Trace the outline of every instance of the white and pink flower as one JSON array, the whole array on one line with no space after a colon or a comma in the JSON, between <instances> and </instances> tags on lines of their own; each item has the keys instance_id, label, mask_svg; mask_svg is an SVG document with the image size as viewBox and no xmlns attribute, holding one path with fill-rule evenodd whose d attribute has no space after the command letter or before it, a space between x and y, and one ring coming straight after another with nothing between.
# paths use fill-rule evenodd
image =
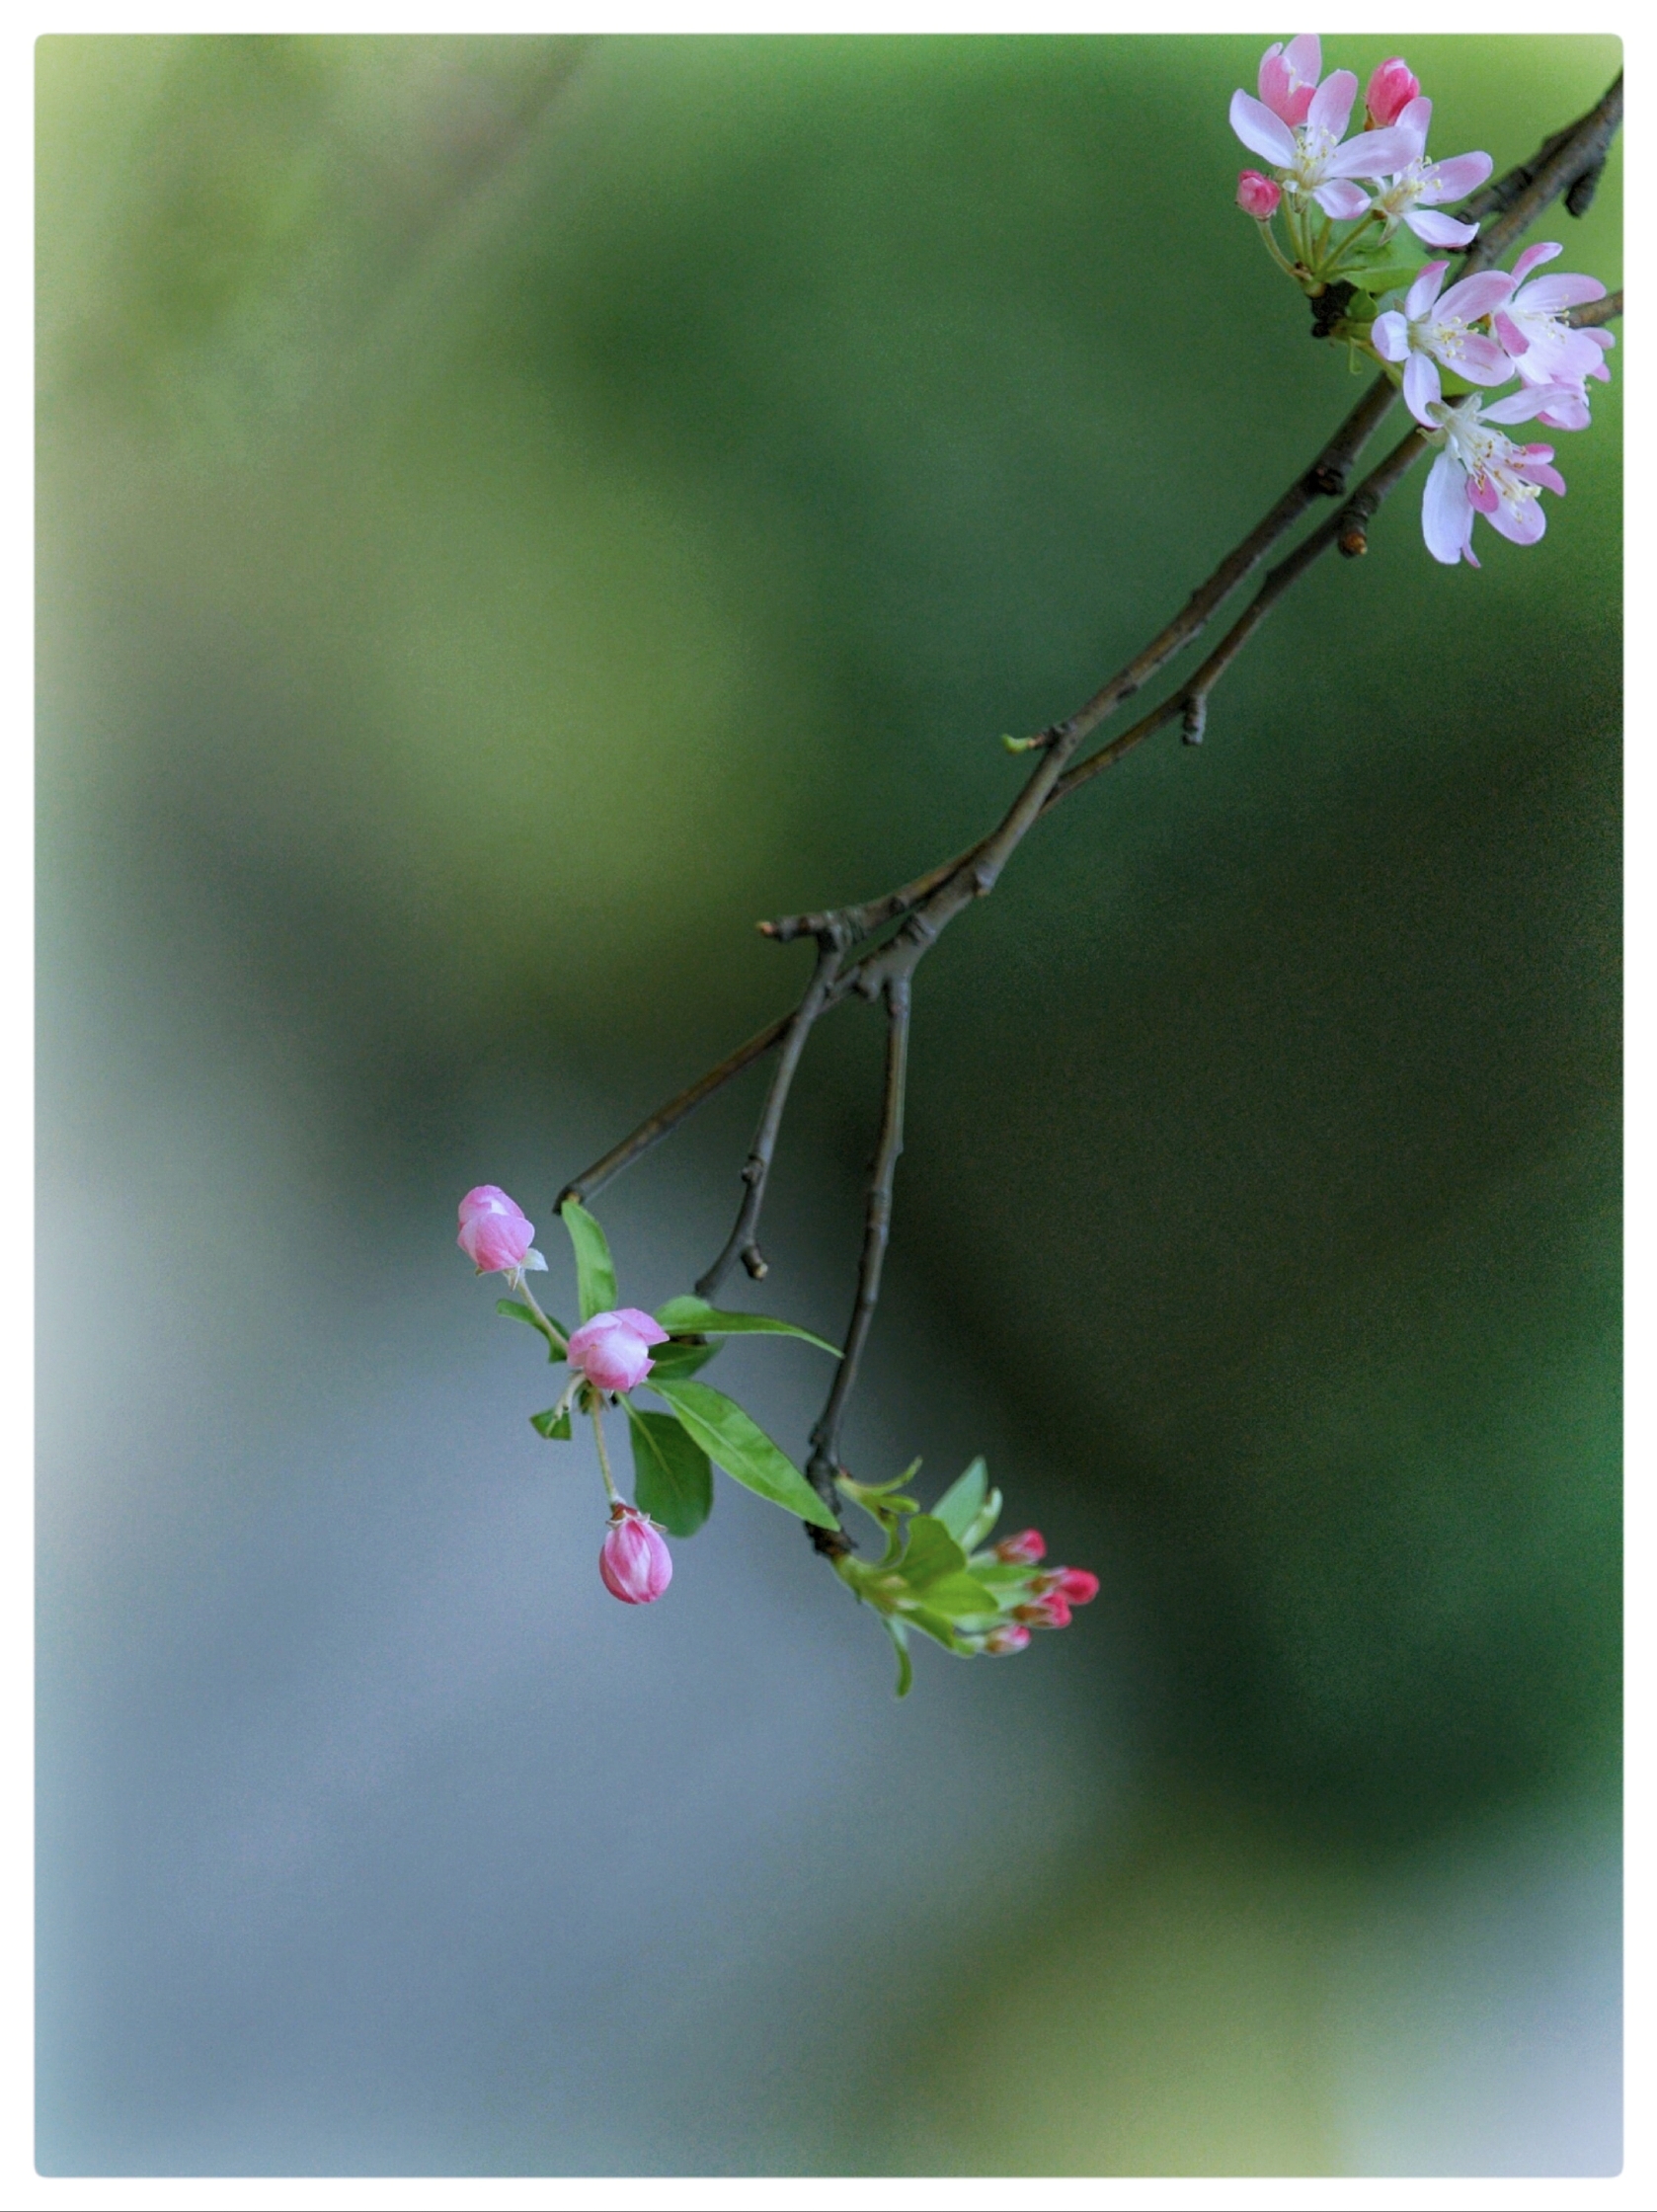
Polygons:
<instances>
[{"instance_id":1,"label":"white and pink flower","mask_svg":"<svg viewBox=\"0 0 1657 2212\"><path fill-rule=\"evenodd\" d=\"M1479 226L1430 211L1441 204L1460 199L1487 180L1494 166L1490 154L1476 151L1434 163L1426 158L1426 142L1432 115L1432 100L1419 96L1407 101L1389 131L1369 134L1377 137L1405 135L1410 149L1401 160L1388 166L1385 183L1373 201L1374 209L1384 218L1387 236L1401 222L1429 246L1461 248L1473 242Z\"/></svg>"},{"instance_id":2,"label":"white and pink flower","mask_svg":"<svg viewBox=\"0 0 1657 2212\"><path fill-rule=\"evenodd\" d=\"M1562 386L1565 396L1539 417L1548 427L1571 430L1589 427L1586 378L1609 381L1610 371L1605 356L1616 342L1612 334L1601 330L1572 330L1564 320L1570 308L1603 298L1606 288L1597 278L1561 272L1526 281L1533 270L1562 253L1560 244L1542 241L1521 253L1513 272L1514 292L1494 315L1494 327L1520 378L1528 387Z\"/></svg>"},{"instance_id":3,"label":"white and pink flower","mask_svg":"<svg viewBox=\"0 0 1657 2212\"><path fill-rule=\"evenodd\" d=\"M1319 58L1315 40L1296 40L1280 60L1295 84L1285 89L1272 77L1272 99L1253 97L1237 89L1230 104L1230 124L1241 142L1279 171L1285 189L1297 201L1315 200L1324 213L1340 221L1364 214L1370 202L1354 179L1378 180L1404 169L1420 151L1411 132L1397 128L1370 131L1342 144L1359 87L1352 71L1336 71L1317 85L1295 122L1285 116L1299 109L1306 79L1302 68L1288 58L1298 46L1314 69ZM1273 48L1262 65L1262 87L1267 83L1267 64L1277 65Z\"/></svg>"},{"instance_id":4,"label":"white and pink flower","mask_svg":"<svg viewBox=\"0 0 1657 2212\"><path fill-rule=\"evenodd\" d=\"M1304 121L1321 74L1321 42L1316 35L1301 35L1286 44L1278 42L1269 47L1260 64L1257 83L1260 102L1285 123L1293 127Z\"/></svg>"},{"instance_id":5,"label":"white and pink flower","mask_svg":"<svg viewBox=\"0 0 1657 2212\"><path fill-rule=\"evenodd\" d=\"M636 1387L652 1370L651 1348L666 1341L669 1333L648 1313L636 1308L621 1308L598 1313L574 1331L569 1340L568 1357L573 1376L582 1377L603 1392L626 1392Z\"/></svg>"},{"instance_id":6,"label":"white and pink flower","mask_svg":"<svg viewBox=\"0 0 1657 2212\"><path fill-rule=\"evenodd\" d=\"M1474 514L1483 514L1497 531L1519 545L1535 544L1546 530L1539 495L1543 488L1563 496L1566 483L1551 465L1553 448L1544 444L1516 445L1498 426L1537 417L1556 395L1553 387L1523 390L1486 406L1476 393L1453 403L1439 402L1434 412L1446 441L1428 476L1423 503L1423 534L1429 551L1440 563L1480 565L1470 546Z\"/></svg>"},{"instance_id":7,"label":"white and pink flower","mask_svg":"<svg viewBox=\"0 0 1657 2212\"><path fill-rule=\"evenodd\" d=\"M456 1241L481 1273L498 1271L519 1276L525 1269L545 1270L545 1258L533 1248L534 1227L513 1200L498 1186L478 1186L467 1193L458 1206L459 1229Z\"/></svg>"},{"instance_id":8,"label":"white and pink flower","mask_svg":"<svg viewBox=\"0 0 1657 2212\"><path fill-rule=\"evenodd\" d=\"M1471 326L1488 319L1508 298L1515 279L1500 272L1483 272L1461 280L1440 296L1448 262L1436 261L1425 266L1405 296L1404 307L1379 316L1372 329L1372 343L1382 359L1403 365L1402 394L1417 422L1430 429L1438 427L1432 408L1442 399L1441 365L1474 385L1493 386L1509 381L1514 368L1500 343Z\"/></svg>"},{"instance_id":9,"label":"white and pink flower","mask_svg":"<svg viewBox=\"0 0 1657 2212\"><path fill-rule=\"evenodd\" d=\"M618 1500L611 1510L611 1524L600 1550L599 1570L604 1586L617 1600L634 1605L654 1603L664 1594L672 1577L672 1564L670 1549L657 1526L635 1507Z\"/></svg>"}]
</instances>

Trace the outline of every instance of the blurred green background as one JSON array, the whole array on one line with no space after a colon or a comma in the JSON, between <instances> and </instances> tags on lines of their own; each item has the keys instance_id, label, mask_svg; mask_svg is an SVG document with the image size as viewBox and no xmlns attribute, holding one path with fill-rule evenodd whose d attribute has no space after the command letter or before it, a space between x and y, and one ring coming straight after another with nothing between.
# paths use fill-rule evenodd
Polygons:
<instances>
[{"instance_id":1,"label":"blurred green background","mask_svg":"<svg viewBox=\"0 0 1657 2212\"><path fill-rule=\"evenodd\" d=\"M354 1991L396 1955L426 1995L458 1973L428 2045L399 2044L385 2014L355 2014L347 2059L323 1933L333 1845L277 1848L244 1806L199 1925L200 1869L227 1744L287 1774L299 1724L279 1698L303 1662L362 1679L332 1637L359 1611L330 1531L358 1525L370 1582L379 1512L462 1386L370 1396L496 1363L466 1445L503 1496L528 1494L522 1370L486 1334L447 1245L461 1189L501 1180L544 1222L552 1195L592 1155L770 1014L802 979L754 916L868 895L959 847L1004 804L1018 777L1000 733L1034 729L1085 697L1275 498L1353 400L1345 360L1307 340L1307 319L1233 206L1227 103L1260 41L1205 39L45 39L39 45L41 1169L41 2169L47 2171L1612 2171L1618 2162L1618 790L1620 349L1590 433L1560 440L1570 490L1529 552L1479 531L1482 570L1442 571L1426 555L1418 480L1382 512L1364 562L1314 571L1214 700L1200 751L1164 736L1060 812L921 971L890 1306L849 1443L872 1475L917 1452L941 1478L985 1447L1025 1520L1107 1591L1019 1670L922 1668L900 1715L874 1635L791 1541L734 1555L718 1610L669 1658L621 1661L644 1713L684 1699L702 1773L797 1777L760 1877L773 1933L809 1907L791 1851L823 1819L839 1872L906 1838L902 1881L853 1892L813 1936L786 2007L799 2075L698 2073L781 2003L722 1956L731 1928L714 1915L704 1946L629 1957L636 2006L698 2024L653 2059L648 2084L585 2086L547 2052L455 2075L454 2050L535 2047L556 1985L561 1927L547 1919L537 1985L503 1962L559 1887L457 1828L442 1880L475 1918L417 1973L408 1931L352 1966ZM837 1324L872 1133L877 1025L838 1013L815 1040L786 1139L767 1291L779 1307ZM1619 65L1600 38L1409 40L1403 47L1437 104L1434 150L1488 147L1501 170L1592 103ZM638 1170L598 1210L669 1293L706 1263L734 1199L750 1084ZM229 1926L290 1978L264 2039L195 1978ZM668 1814L648 1763L620 1785L582 1695L557 1786L582 1802L624 1786L641 1840ZM1620 148L1563 264L1619 282ZM749 1605L770 1608L740 1716L712 1646ZM615 1642L590 1570L589 1520L570 1618ZM237 1851L308 1869L276 1892L236 1886ZM512 1615L499 1664L522 1672L536 1610ZM1397 47L1381 39L1327 41L1361 75ZM815 1376L774 1416L802 1449ZM511 1791L523 1738L504 1723L494 1783ZM808 1615L810 1682L775 1654Z\"/></svg>"}]
</instances>

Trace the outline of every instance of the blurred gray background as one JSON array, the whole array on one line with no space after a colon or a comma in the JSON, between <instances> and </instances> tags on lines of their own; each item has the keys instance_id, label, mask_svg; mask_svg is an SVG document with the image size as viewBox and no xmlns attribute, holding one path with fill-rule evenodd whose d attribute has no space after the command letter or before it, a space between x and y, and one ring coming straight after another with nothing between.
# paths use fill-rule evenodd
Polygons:
<instances>
[{"instance_id":1,"label":"blurred gray background","mask_svg":"<svg viewBox=\"0 0 1657 2212\"><path fill-rule=\"evenodd\" d=\"M913 1697L892 1701L890 1650L781 1514L728 1484L655 1609L604 1597L596 1470L530 1433L548 1373L452 1245L460 1192L499 1181L540 1222L555 1308L569 1285L550 1203L563 1180L787 1000L809 955L762 944L754 916L876 892L963 843L1014 788L997 737L1067 709L1169 613L1350 406L1353 386L1235 213L1226 101L1260 56L1246 40L48 39L39 50L40 757L39 2165L42 2172L1610 2172L1619 2165L1618 1012L1620 348L1540 547L1446 573L1424 555L1413 481L1381 514L1367 562L1315 572L1219 694L1201 752L1160 741L1061 812L923 969L890 1286L848 1444L870 1477L923 1455L926 1495L983 1449L1010 1507L1105 1586L1072 1630L995 1666L921 1651ZM881 1040L853 1011L814 1039L774 1188L764 1304L836 1335L848 1304ZM724 1236L757 1095L750 1076L600 1201L630 1302L682 1291ZM1438 110L1433 149L1518 159L1604 90L1611 40L1405 40ZM823 1390L822 1355L792 1343L728 1352L721 1375L797 1455ZM1620 282L1620 153L1586 220L1549 222L1575 267ZM1325 48L1363 74L1397 44L1354 38Z\"/></svg>"}]
</instances>

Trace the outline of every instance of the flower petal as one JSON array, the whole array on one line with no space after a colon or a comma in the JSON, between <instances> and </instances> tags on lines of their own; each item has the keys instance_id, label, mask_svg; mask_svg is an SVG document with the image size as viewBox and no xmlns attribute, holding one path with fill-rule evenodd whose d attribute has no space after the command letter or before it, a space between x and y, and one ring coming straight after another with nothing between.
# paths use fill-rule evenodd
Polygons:
<instances>
[{"instance_id":1,"label":"flower petal","mask_svg":"<svg viewBox=\"0 0 1657 2212\"><path fill-rule=\"evenodd\" d=\"M1492 271L1474 275L1458 281L1444 296L1440 313L1447 318L1456 318L1467 324L1476 322L1504 303L1512 288L1512 278L1504 273Z\"/></svg>"},{"instance_id":2,"label":"flower petal","mask_svg":"<svg viewBox=\"0 0 1657 2212\"><path fill-rule=\"evenodd\" d=\"M1524 479L1544 487L1558 496L1563 496L1566 491L1565 481L1556 469L1544 460L1528 460L1515 471Z\"/></svg>"},{"instance_id":3,"label":"flower petal","mask_svg":"<svg viewBox=\"0 0 1657 2212\"><path fill-rule=\"evenodd\" d=\"M1290 40L1285 51L1285 58L1292 70L1306 83L1315 85L1321 76L1321 52L1320 40L1317 35L1299 35Z\"/></svg>"},{"instance_id":4,"label":"flower petal","mask_svg":"<svg viewBox=\"0 0 1657 2212\"><path fill-rule=\"evenodd\" d=\"M1429 429L1437 428L1435 419L1428 409L1442 398L1442 384L1437 363L1424 352L1412 351L1405 365L1402 382L1403 394L1406 404L1418 423Z\"/></svg>"},{"instance_id":5,"label":"flower petal","mask_svg":"<svg viewBox=\"0 0 1657 2212\"><path fill-rule=\"evenodd\" d=\"M1405 213L1403 219L1408 228L1426 244L1436 247L1461 247L1470 243L1477 236L1478 224L1460 222L1440 214L1416 208Z\"/></svg>"},{"instance_id":6,"label":"flower petal","mask_svg":"<svg viewBox=\"0 0 1657 2212\"><path fill-rule=\"evenodd\" d=\"M1562 273L1536 279L1525 288L1523 304L1526 311L1548 314L1604 297L1607 288L1599 280L1584 275Z\"/></svg>"},{"instance_id":7,"label":"flower petal","mask_svg":"<svg viewBox=\"0 0 1657 2212\"><path fill-rule=\"evenodd\" d=\"M1524 546L1536 543L1545 532L1546 518L1539 499L1511 503L1502 501L1488 517L1492 526L1512 542Z\"/></svg>"},{"instance_id":8,"label":"flower petal","mask_svg":"<svg viewBox=\"0 0 1657 2212\"><path fill-rule=\"evenodd\" d=\"M1358 90L1358 79L1351 70L1336 70L1319 84L1309 107L1306 121L1309 130L1328 131L1338 140L1344 136Z\"/></svg>"},{"instance_id":9,"label":"flower petal","mask_svg":"<svg viewBox=\"0 0 1657 2212\"><path fill-rule=\"evenodd\" d=\"M1297 151L1295 139L1288 126L1261 102L1239 89L1233 94L1229 111L1229 120L1234 132L1247 148L1280 169L1294 166Z\"/></svg>"},{"instance_id":10,"label":"flower petal","mask_svg":"<svg viewBox=\"0 0 1657 2212\"><path fill-rule=\"evenodd\" d=\"M1372 327L1371 335L1372 343L1381 358L1396 363L1404 360L1410 356L1409 329L1405 314L1392 310L1379 316Z\"/></svg>"},{"instance_id":11,"label":"flower petal","mask_svg":"<svg viewBox=\"0 0 1657 2212\"><path fill-rule=\"evenodd\" d=\"M1427 263L1412 283L1405 300L1405 314L1413 320L1424 317L1437 299L1449 264L1445 260Z\"/></svg>"},{"instance_id":12,"label":"flower petal","mask_svg":"<svg viewBox=\"0 0 1657 2212\"><path fill-rule=\"evenodd\" d=\"M1529 350L1531 342L1505 311L1497 310L1492 319L1495 331L1508 354L1517 363Z\"/></svg>"},{"instance_id":13,"label":"flower petal","mask_svg":"<svg viewBox=\"0 0 1657 2212\"><path fill-rule=\"evenodd\" d=\"M1495 340L1476 334L1469 334L1461 338L1454 359L1446 363L1467 382L1487 387L1506 383L1513 374L1513 364L1501 346Z\"/></svg>"},{"instance_id":14,"label":"flower petal","mask_svg":"<svg viewBox=\"0 0 1657 2212\"><path fill-rule=\"evenodd\" d=\"M1334 150L1324 164L1323 175L1372 178L1391 175L1406 169L1417 153L1416 140L1396 125L1386 129L1362 133Z\"/></svg>"},{"instance_id":15,"label":"flower petal","mask_svg":"<svg viewBox=\"0 0 1657 2212\"><path fill-rule=\"evenodd\" d=\"M1506 424L1529 419L1556 400L1567 400L1574 396L1567 386L1548 385L1524 389L1479 410L1484 421Z\"/></svg>"},{"instance_id":16,"label":"flower petal","mask_svg":"<svg viewBox=\"0 0 1657 2212\"><path fill-rule=\"evenodd\" d=\"M1434 165L1422 196L1422 199L1435 202L1459 199L1484 183L1493 170L1493 159L1487 152L1471 152Z\"/></svg>"},{"instance_id":17,"label":"flower petal","mask_svg":"<svg viewBox=\"0 0 1657 2212\"><path fill-rule=\"evenodd\" d=\"M1516 285L1522 281L1532 269L1562 254L1564 250L1561 244L1553 242L1541 242L1528 247L1519 257L1512 272Z\"/></svg>"},{"instance_id":18,"label":"flower petal","mask_svg":"<svg viewBox=\"0 0 1657 2212\"><path fill-rule=\"evenodd\" d=\"M1357 184L1344 180L1334 179L1316 188L1311 196L1326 214L1337 220L1352 220L1364 214L1370 205L1369 198Z\"/></svg>"},{"instance_id":19,"label":"flower petal","mask_svg":"<svg viewBox=\"0 0 1657 2212\"><path fill-rule=\"evenodd\" d=\"M1424 150L1433 112L1433 104L1430 98L1418 95L1415 99L1406 104L1395 118L1392 129L1408 136L1414 143L1410 159L1418 159Z\"/></svg>"},{"instance_id":20,"label":"flower petal","mask_svg":"<svg viewBox=\"0 0 1657 2212\"><path fill-rule=\"evenodd\" d=\"M1423 536L1432 558L1446 565L1457 565L1468 551L1473 515L1466 495L1466 476L1460 464L1447 451L1438 454L1425 486L1422 514Z\"/></svg>"}]
</instances>

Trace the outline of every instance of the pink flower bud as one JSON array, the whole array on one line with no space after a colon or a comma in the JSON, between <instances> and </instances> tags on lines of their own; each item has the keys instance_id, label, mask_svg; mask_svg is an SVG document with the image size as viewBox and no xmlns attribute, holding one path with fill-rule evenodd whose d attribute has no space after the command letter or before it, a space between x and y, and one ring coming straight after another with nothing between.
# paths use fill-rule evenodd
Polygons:
<instances>
[{"instance_id":1,"label":"pink flower bud","mask_svg":"<svg viewBox=\"0 0 1657 2212\"><path fill-rule=\"evenodd\" d=\"M481 1272L517 1270L530 1258L534 1229L515 1203L497 1186L474 1187L460 1202L458 1213L460 1225L457 1241Z\"/></svg>"},{"instance_id":2,"label":"pink flower bud","mask_svg":"<svg viewBox=\"0 0 1657 2212\"><path fill-rule=\"evenodd\" d=\"M1063 1628L1070 1625L1070 1608L1064 1595L1056 1589L1029 1603L1022 1604L1013 1609L1015 1620L1033 1626L1048 1628Z\"/></svg>"},{"instance_id":3,"label":"pink flower bud","mask_svg":"<svg viewBox=\"0 0 1657 2212\"><path fill-rule=\"evenodd\" d=\"M1378 129L1390 127L1408 105L1420 95L1420 82L1400 57L1382 61L1373 73L1366 92L1366 105L1369 126Z\"/></svg>"},{"instance_id":4,"label":"pink flower bud","mask_svg":"<svg viewBox=\"0 0 1657 2212\"><path fill-rule=\"evenodd\" d=\"M1036 1564L1042 1560L1046 1551L1045 1540L1038 1530L1031 1528L1000 1540L994 1547L995 1556L1005 1564Z\"/></svg>"},{"instance_id":5,"label":"pink flower bud","mask_svg":"<svg viewBox=\"0 0 1657 2212\"><path fill-rule=\"evenodd\" d=\"M984 1638L983 1649L985 1653L995 1656L1010 1655L1024 1650L1030 1642L1030 1630L1019 1623L1007 1623L992 1630Z\"/></svg>"},{"instance_id":6,"label":"pink flower bud","mask_svg":"<svg viewBox=\"0 0 1657 2212\"><path fill-rule=\"evenodd\" d=\"M1272 180L1254 170L1243 170L1239 175L1235 201L1243 211L1257 220L1266 221L1274 214L1281 200L1281 188Z\"/></svg>"},{"instance_id":7,"label":"pink flower bud","mask_svg":"<svg viewBox=\"0 0 1657 2212\"><path fill-rule=\"evenodd\" d=\"M625 1392L636 1386L653 1368L648 1348L666 1341L668 1333L647 1313L635 1308L622 1308L597 1314L571 1334L567 1356L573 1373L583 1376L601 1391Z\"/></svg>"},{"instance_id":8,"label":"pink flower bud","mask_svg":"<svg viewBox=\"0 0 1657 2212\"><path fill-rule=\"evenodd\" d=\"M1071 1606L1088 1605L1096 1596L1100 1586L1098 1576L1089 1571L1066 1566L1054 1571L1048 1587L1059 1594Z\"/></svg>"},{"instance_id":9,"label":"pink flower bud","mask_svg":"<svg viewBox=\"0 0 1657 2212\"><path fill-rule=\"evenodd\" d=\"M606 1589L621 1602L636 1605L653 1603L664 1594L671 1579L672 1565L668 1543L656 1526L636 1508L619 1502L613 1507L611 1525L600 1551L599 1572Z\"/></svg>"}]
</instances>

